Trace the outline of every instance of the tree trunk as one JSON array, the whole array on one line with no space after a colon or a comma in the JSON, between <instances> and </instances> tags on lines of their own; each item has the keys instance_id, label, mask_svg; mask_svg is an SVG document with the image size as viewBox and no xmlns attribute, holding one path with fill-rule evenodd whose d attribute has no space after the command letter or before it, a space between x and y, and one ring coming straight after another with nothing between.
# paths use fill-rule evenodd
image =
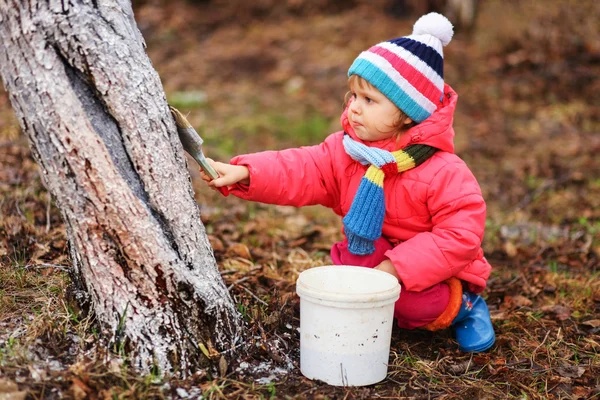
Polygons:
<instances>
[{"instance_id":1,"label":"tree trunk","mask_svg":"<svg viewBox=\"0 0 600 400\"><path fill-rule=\"evenodd\" d=\"M185 159L159 78L145 52L145 43L135 23L130 2L126 0L0 1L0 73L22 129L27 135L46 184L62 213L67 229L72 258L73 281L86 293L107 342L126 352L133 364L142 372L154 367L186 376L203 364L202 345L221 351L232 349L240 340L242 322L221 278L195 202Z\"/></svg>"}]
</instances>

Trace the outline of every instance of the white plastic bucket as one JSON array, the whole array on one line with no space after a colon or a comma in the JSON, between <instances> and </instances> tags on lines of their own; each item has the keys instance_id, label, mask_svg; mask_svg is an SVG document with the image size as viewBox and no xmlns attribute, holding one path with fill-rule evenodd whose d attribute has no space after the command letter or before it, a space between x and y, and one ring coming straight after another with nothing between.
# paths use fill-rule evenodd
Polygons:
<instances>
[{"instance_id":1,"label":"white plastic bucket","mask_svg":"<svg viewBox=\"0 0 600 400\"><path fill-rule=\"evenodd\" d=\"M336 386L360 386L373 384L385 379L387 373L392 329L394 304L400 296L400 286L396 278L385 272L364 267L350 266L324 266L310 269L300 273L296 283L296 290L300 298L300 365L302 374L310 379L317 379Z\"/></svg>"}]
</instances>

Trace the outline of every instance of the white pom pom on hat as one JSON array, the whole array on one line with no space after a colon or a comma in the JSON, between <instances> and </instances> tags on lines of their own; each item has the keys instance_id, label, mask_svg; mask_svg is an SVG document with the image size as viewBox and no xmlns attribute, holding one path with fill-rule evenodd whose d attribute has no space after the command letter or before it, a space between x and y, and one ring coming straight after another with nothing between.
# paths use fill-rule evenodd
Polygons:
<instances>
[{"instance_id":1,"label":"white pom pom on hat","mask_svg":"<svg viewBox=\"0 0 600 400\"><path fill-rule=\"evenodd\" d=\"M439 39L444 47L449 44L453 36L453 26L447 18L439 13L432 12L420 17L415 23L413 27L413 35L422 35L427 34L435 37Z\"/></svg>"}]
</instances>

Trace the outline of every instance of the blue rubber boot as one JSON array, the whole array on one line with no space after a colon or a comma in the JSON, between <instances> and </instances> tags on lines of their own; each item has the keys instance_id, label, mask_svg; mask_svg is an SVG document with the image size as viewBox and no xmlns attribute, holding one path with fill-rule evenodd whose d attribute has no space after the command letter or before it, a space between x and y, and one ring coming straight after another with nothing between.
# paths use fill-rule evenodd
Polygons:
<instances>
[{"instance_id":1,"label":"blue rubber boot","mask_svg":"<svg viewBox=\"0 0 600 400\"><path fill-rule=\"evenodd\" d=\"M482 352L491 348L495 341L495 335L488 308L485 301L481 296L466 291L463 292L461 308L458 314L452 323L460 350L466 352Z\"/></svg>"}]
</instances>

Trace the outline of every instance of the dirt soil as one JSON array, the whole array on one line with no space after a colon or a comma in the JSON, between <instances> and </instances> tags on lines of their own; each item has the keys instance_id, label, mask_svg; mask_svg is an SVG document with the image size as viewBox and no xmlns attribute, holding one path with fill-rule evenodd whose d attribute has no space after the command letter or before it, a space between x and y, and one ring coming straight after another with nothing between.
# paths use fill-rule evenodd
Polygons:
<instances>
[{"instance_id":1,"label":"dirt soil","mask_svg":"<svg viewBox=\"0 0 600 400\"><path fill-rule=\"evenodd\" d=\"M481 354L461 354L450 332L393 331L388 378L381 383L361 388L338 388L304 378L299 372L299 300L295 293L295 279L304 269L329 263L328 247L341 237L341 221L330 211L314 207L303 209L252 204L211 191L201 181L192 161L190 167L197 199L223 277L247 322L251 342L245 353L225 365L214 359L214 367L187 379L137 375L116 355L99 347L93 320L82 314L67 296L69 259L63 222L40 180L39 172L4 93L0 91L0 399L195 398L236 399L272 398L325 399L420 398L478 399L513 398L583 399L600 398L600 108L598 104L600 62L599 1L508 2L483 0L472 32L459 31L445 51L445 79L460 95L455 121L457 154L467 162L479 181L488 205L487 230L483 247L494 269L485 292L498 340L492 350ZM390 2L304 0L243 2L147 0L134 3L137 22L147 42L148 53L163 82L169 101L183 110L205 138L207 155L224 161L239 153L318 143L337 128L346 86L346 70L359 52L380 41L410 33L414 17L405 15Z\"/></svg>"}]
</instances>

